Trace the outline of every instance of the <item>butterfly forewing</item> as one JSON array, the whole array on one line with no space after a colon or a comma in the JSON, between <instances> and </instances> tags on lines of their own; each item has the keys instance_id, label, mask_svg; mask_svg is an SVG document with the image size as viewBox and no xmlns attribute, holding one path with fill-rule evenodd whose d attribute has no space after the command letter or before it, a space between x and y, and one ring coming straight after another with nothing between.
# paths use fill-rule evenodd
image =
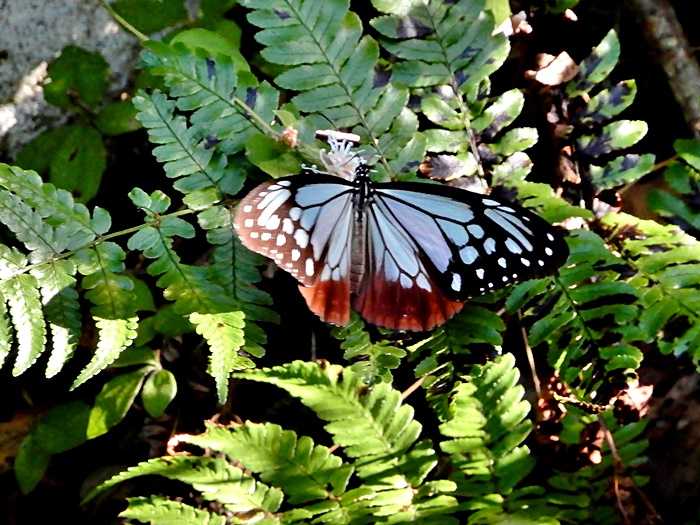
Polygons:
<instances>
[{"instance_id":1,"label":"butterfly forewing","mask_svg":"<svg viewBox=\"0 0 700 525\"><path fill-rule=\"evenodd\" d=\"M393 218L404 229L405 237L415 244L418 257L426 260L429 272L446 296L454 300L463 300L520 281L553 273L563 262L568 254L566 244L558 231L537 215L523 208L482 195L442 185L414 183L375 184L370 206L375 213Z\"/></svg>"},{"instance_id":2,"label":"butterfly forewing","mask_svg":"<svg viewBox=\"0 0 700 525\"><path fill-rule=\"evenodd\" d=\"M311 310L328 322L343 324L349 319L349 287L350 249L353 230L353 212L352 185L336 177L318 174L305 174L301 176L288 177L261 184L249 193L239 204L235 214L234 226L243 244L250 249L274 260L277 265L294 276L301 284L300 288Z\"/></svg>"}]
</instances>

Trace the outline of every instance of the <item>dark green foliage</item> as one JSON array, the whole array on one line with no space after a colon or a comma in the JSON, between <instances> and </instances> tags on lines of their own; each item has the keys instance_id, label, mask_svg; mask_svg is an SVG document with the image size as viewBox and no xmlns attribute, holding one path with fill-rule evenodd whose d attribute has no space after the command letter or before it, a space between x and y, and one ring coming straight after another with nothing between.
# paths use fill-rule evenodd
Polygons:
<instances>
[{"instance_id":1,"label":"dark green foliage","mask_svg":"<svg viewBox=\"0 0 700 525\"><path fill-rule=\"evenodd\" d=\"M668 167L664 174L665 180L673 193L663 190L652 190L649 195L649 204L651 209L674 221L679 222L681 226L692 231L700 231L700 210L697 205L697 197L700 193L700 141L679 139L674 145L679 158Z\"/></svg>"}]
</instances>

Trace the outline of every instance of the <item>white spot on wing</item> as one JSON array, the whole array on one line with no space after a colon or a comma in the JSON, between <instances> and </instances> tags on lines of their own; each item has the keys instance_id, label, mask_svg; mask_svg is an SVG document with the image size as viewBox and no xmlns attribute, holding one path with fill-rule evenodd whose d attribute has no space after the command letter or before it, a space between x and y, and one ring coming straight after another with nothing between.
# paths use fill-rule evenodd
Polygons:
<instances>
[{"instance_id":1,"label":"white spot on wing","mask_svg":"<svg viewBox=\"0 0 700 525\"><path fill-rule=\"evenodd\" d=\"M250 205L245 205L243 208L243 212L248 213L250 213L252 211L253 207Z\"/></svg>"},{"instance_id":2,"label":"white spot on wing","mask_svg":"<svg viewBox=\"0 0 700 525\"><path fill-rule=\"evenodd\" d=\"M479 239L483 238L484 234L484 231L482 227L477 224L472 224L467 226L468 231L476 238Z\"/></svg>"},{"instance_id":3,"label":"white spot on wing","mask_svg":"<svg viewBox=\"0 0 700 525\"><path fill-rule=\"evenodd\" d=\"M477 259L478 255L478 251L471 246L466 246L460 250L460 257L465 264L471 264Z\"/></svg>"},{"instance_id":4,"label":"white spot on wing","mask_svg":"<svg viewBox=\"0 0 700 525\"><path fill-rule=\"evenodd\" d=\"M314 275L315 268L313 259L309 257L309 258L306 259L305 264L305 271L306 275L310 277Z\"/></svg>"},{"instance_id":5,"label":"white spot on wing","mask_svg":"<svg viewBox=\"0 0 700 525\"><path fill-rule=\"evenodd\" d=\"M484 248L487 254L490 254L495 252L495 240L492 238L487 238L484 242Z\"/></svg>"},{"instance_id":6,"label":"white spot on wing","mask_svg":"<svg viewBox=\"0 0 700 525\"><path fill-rule=\"evenodd\" d=\"M265 232L260 235L261 240L266 241L271 239L271 235L269 232Z\"/></svg>"},{"instance_id":7,"label":"white spot on wing","mask_svg":"<svg viewBox=\"0 0 700 525\"><path fill-rule=\"evenodd\" d=\"M245 219L244 222L244 226L247 228L252 228L254 225L254 220L252 219Z\"/></svg>"},{"instance_id":8,"label":"white spot on wing","mask_svg":"<svg viewBox=\"0 0 700 525\"><path fill-rule=\"evenodd\" d=\"M554 241L554 238L552 234L548 232L546 236L549 241Z\"/></svg>"},{"instance_id":9,"label":"white spot on wing","mask_svg":"<svg viewBox=\"0 0 700 525\"><path fill-rule=\"evenodd\" d=\"M427 291L431 291L431 287L429 282L423 274L419 274L416 280L416 285L417 283L418 287Z\"/></svg>"},{"instance_id":10,"label":"white spot on wing","mask_svg":"<svg viewBox=\"0 0 700 525\"><path fill-rule=\"evenodd\" d=\"M501 257L502 258L499 258L497 262L498 262L499 266L503 267L501 268L506 268L507 263L505 258Z\"/></svg>"},{"instance_id":11,"label":"white spot on wing","mask_svg":"<svg viewBox=\"0 0 700 525\"><path fill-rule=\"evenodd\" d=\"M301 253L298 249L294 248L291 252L291 257L292 261L297 261L300 257Z\"/></svg>"},{"instance_id":12,"label":"white spot on wing","mask_svg":"<svg viewBox=\"0 0 700 525\"><path fill-rule=\"evenodd\" d=\"M292 220L294 221L298 221L300 217L302 212L301 208L296 207L292 207L289 211L289 215Z\"/></svg>"},{"instance_id":13,"label":"white spot on wing","mask_svg":"<svg viewBox=\"0 0 700 525\"><path fill-rule=\"evenodd\" d=\"M282 246L285 244L286 240L286 236L282 234L278 234L276 238L276 245L278 246Z\"/></svg>"},{"instance_id":14,"label":"white spot on wing","mask_svg":"<svg viewBox=\"0 0 700 525\"><path fill-rule=\"evenodd\" d=\"M485 272L483 268L478 268L475 273L479 279L483 279L484 277Z\"/></svg>"},{"instance_id":15,"label":"white spot on wing","mask_svg":"<svg viewBox=\"0 0 700 525\"><path fill-rule=\"evenodd\" d=\"M297 229L294 234L294 238L297 244L300 248L304 248L308 245L309 237L307 232L302 229Z\"/></svg>"},{"instance_id":16,"label":"white spot on wing","mask_svg":"<svg viewBox=\"0 0 700 525\"><path fill-rule=\"evenodd\" d=\"M530 265L530 261L529 260L525 258L521 258L520 260L523 265L527 267L531 266Z\"/></svg>"},{"instance_id":17,"label":"white spot on wing","mask_svg":"<svg viewBox=\"0 0 700 525\"><path fill-rule=\"evenodd\" d=\"M550 256L554 253L553 252L550 247L546 247L545 250L546 255Z\"/></svg>"},{"instance_id":18,"label":"white spot on wing","mask_svg":"<svg viewBox=\"0 0 700 525\"><path fill-rule=\"evenodd\" d=\"M461 282L461 277L458 273L453 273L451 285L451 288L456 291L460 291L462 283Z\"/></svg>"},{"instance_id":19,"label":"white spot on wing","mask_svg":"<svg viewBox=\"0 0 700 525\"><path fill-rule=\"evenodd\" d=\"M518 254L522 253L522 249L519 244L512 239L508 238L505 243L506 247L514 254Z\"/></svg>"},{"instance_id":20,"label":"white spot on wing","mask_svg":"<svg viewBox=\"0 0 700 525\"><path fill-rule=\"evenodd\" d=\"M284 233L292 235L294 231L294 225L291 219L287 218L284 218L282 224L282 229Z\"/></svg>"},{"instance_id":21,"label":"white spot on wing","mask_svg":"<svg viewBox=\"0 0 700 525\"><path fill-rule=\"evenodd\" d=\"M401 273L400 279L400 283L402 287L407 289L412 287L412 279L407 276L408 275L402 274Z\"/></svg>"}]
</instances>

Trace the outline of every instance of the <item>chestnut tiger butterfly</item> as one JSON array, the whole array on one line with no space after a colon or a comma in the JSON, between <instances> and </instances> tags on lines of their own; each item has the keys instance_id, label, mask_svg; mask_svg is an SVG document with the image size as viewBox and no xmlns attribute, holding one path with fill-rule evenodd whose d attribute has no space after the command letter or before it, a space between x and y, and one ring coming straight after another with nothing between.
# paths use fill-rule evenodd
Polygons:
<instances>
[{"instance_id":1,"label":"chestnut tiger butterfly","mask_svg":"<svg viewBox=\"0 0 700 525\"><path fill-rule=\"evenodd\" d=\"M300 175L280 178L259 185L243 198L235 211L234 226L243 244L248 248L269 258L299 281L299 288L310 309L325 322L341 325L349 323L351 307L372 324L398 330L425 331L444 323L462 309L465 300L513 283L554 273L568 256L568 249L561 232L533 212L492 197L445 185L414 182L375 183L371 179L369 166L358 160L347 178L305 167ZM345 143L330 142L334 153L349 149Z\"/></svg>"}]
</instances>

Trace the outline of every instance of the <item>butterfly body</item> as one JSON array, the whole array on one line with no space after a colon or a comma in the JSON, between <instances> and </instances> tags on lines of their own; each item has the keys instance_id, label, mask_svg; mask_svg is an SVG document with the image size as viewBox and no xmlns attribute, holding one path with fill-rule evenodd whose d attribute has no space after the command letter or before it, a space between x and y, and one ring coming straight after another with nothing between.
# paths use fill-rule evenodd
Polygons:
<instances>
[{"instance_id":1,"label":"butterfly body","mask_svg":"<svg viewBox=\"0 0 700 525\"><path fill-rule=\"evenodd\" d=\"M460 310L467 299L521 280L552 273L565 259L568 251L560 233L533 212L482 195L442 185L413 182L374 183L369 176L369 167L360 163L351 181L313 170L261 184L243 199L236 210L234 225L245 246L272 259L300 282L300 290L311 310L325 321L342 325L349 321L351 306L371 323L399 330L427 330L443 323Z\"/></svg>"}]
</instances>

